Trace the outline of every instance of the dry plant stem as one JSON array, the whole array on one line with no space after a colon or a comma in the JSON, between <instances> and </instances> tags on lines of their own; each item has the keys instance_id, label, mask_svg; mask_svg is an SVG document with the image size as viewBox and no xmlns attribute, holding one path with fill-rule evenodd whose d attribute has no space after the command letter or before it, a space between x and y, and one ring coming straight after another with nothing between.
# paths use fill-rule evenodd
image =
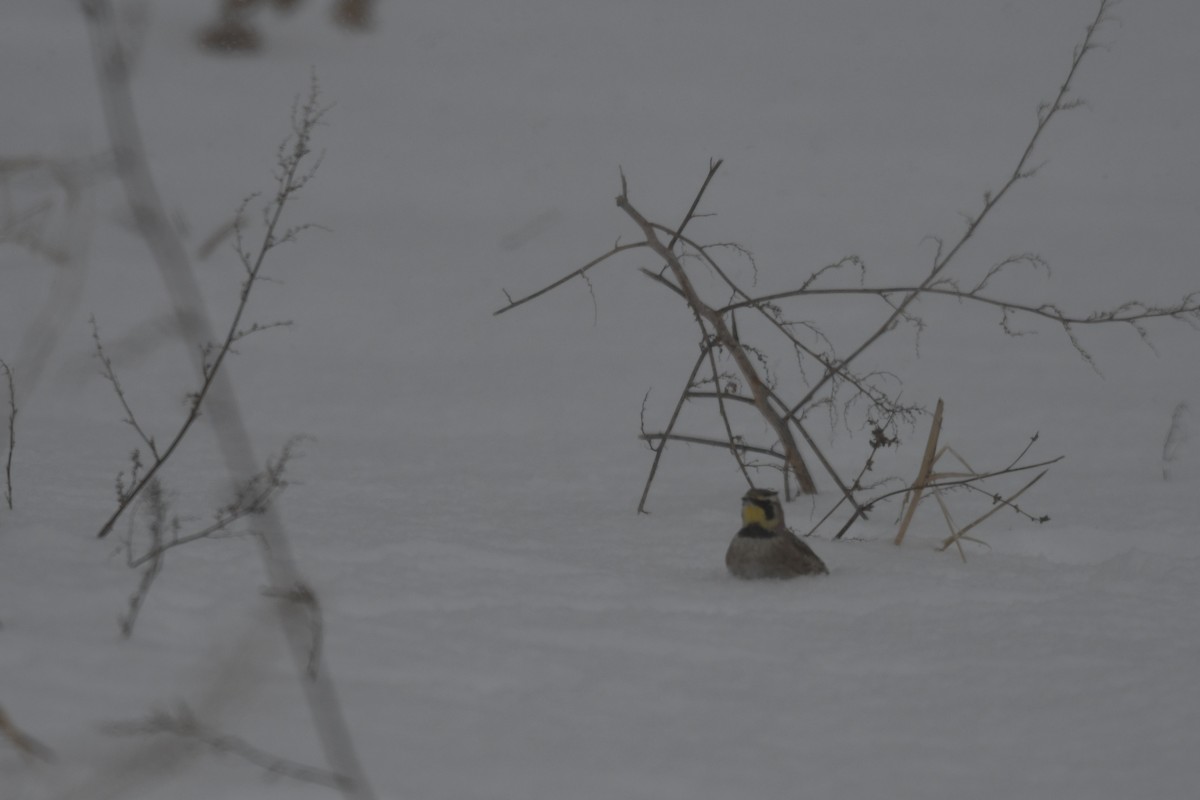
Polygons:
<instances>
[{"instance_id":1,"label":"dry plant stem","mask_svg":"<svg viewBox=\"0 0 1200 800\"><path fill-rule=\"evenodd\" d=\"M82 0L95 61L103 110L120 178L140 233L149 247L168 292L181 330L190 340L198 343L218 341L208 319L190 261L165 211L148 166L131 94L127 54L119 38L115 13L109 0ZM308 611L298 603L280 602L276 606L329 768L346 779L338 784L343 796L355 800L370 800L375 796L357 756L329 670L322 665L310 669L312 633ZM231 381L219 366L227 348L223 348L211 365L199 349L192 353L205 390L203 402L228 470L238 484L256 474L258 465ZM268 501L255 528L271 589L282 593L307 584L296 565L282 520L275 506ZM281 171L274 211L256 261L247 268L256 269L275 242L276 228L287 196L308 177L297 171L308 145L308 138L319 117L315 92L294 123L292 153L281 152Z\"/></svg>"},{"instance_id":2,"label":"dry plant stem","mask_svg":"<svg viewBox=\"0 0 1200 800\"><path fill-rule=\"evenodd\" d=\"M970 218L966 230L947 251L939 244L932 269L921 283L905 295L882 324L838 365L844 369L893 327L905 314L910 305L935 283L997 205L1018 181L1032 176L1036 169L1028 166L1032 154L1045 129L1058 112L1078 104L1067 100L1072 81L1085 56L1098 45L1093 42L1096 31L1105 19L1111 0L1101 0L1096 16L1088 26L1082 43L1076 47L1068 72L1053 101L1039 109L1037 125L1011 174L998 191L986 193L983 207L978 214ZM828 370L788 412L788 418L795 418L828 382L837 374Z\"/></svg>"},{"instance_id":3,"label":"dry plant stem","mask_svg":"<svg viewBox=\"0 0 1200 800\"><path fill-rule=\"evenodd\" d=\"M922 494L930 481L930 477L937 450L943 418L944 405L943 400L939 398L935 410L926 446L917 476L911 488L911 494L908 495L906 512L894 540L894 544L898 545L902 544L909 526L914 516Z\"/></svg>"},{"instance_id":4,"label":"dry plant stem","mask_svg":"<svg viewBox=\"0 0 1200 800\"><path fill-rule=\"evenodd\" d=\"M5 374L8 397L9 412L7 418L8 446L5 464L5 499L8 510L13 510L12 465L15 446L15 421L17 410L16 396L12 371L7 363L0 358L0 366Z\"/></svg>"},{"instance_id":5,"label":"dry plant stem","mask_svg":"<svg viewBox=\"0 0 1200 800\"><path fill-rule=\"evenodd\" d=\"M942 497L940 492L934 492L933 495L942 513L947 526L952 533L957 530L956 526L953 520L948 507ZM947 542L947 546L951 540L955 544L958 552L963 563L967 561L966 554L959 537L952 537ZM943 546L942 550L946 549Z\"/></svg>"},{"instance_id":6,"label":"dry plant stem","mask_svg":"<svg viewBox=\"0 0 1200 800\"><path fill-rule=\"evenodd\" d=\"M806 494L816 494L816 486L787 424L771 404L768 390L741 344L732 333L721 314L708 305L700 298L675 252L659 239L657 230L629 201L626 181L622 174L622 192L616 203L641 229L648 245L668 265L677 286L684 294L693 312L711 328L717 341L734 361L750 389L756 407L778 438L790 468L794 473L801 491ZM720 164L718 160L710 169L705 187Z\"/></svg>"}]
</instances>

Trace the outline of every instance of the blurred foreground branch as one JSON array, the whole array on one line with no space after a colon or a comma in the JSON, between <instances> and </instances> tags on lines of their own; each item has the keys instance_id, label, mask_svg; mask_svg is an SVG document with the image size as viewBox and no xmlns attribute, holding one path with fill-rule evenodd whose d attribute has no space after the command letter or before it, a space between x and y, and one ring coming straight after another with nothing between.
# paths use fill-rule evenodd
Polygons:
<instances>
[{"instance_id":1,"label":"blurred foreground branch","mask_svg":"<svg viewBox=\"0 0 1200 800\"><path fill-rule=\"evenodd\" d=\"M45 762L54 762L55 754L50 748L19 728L12 720L4 709L0 706L0 732L15 748L26 756Z\"/></svg>"},{"instance_id":2,"label":"blurred foreground branch","mask_svg":"<svg viewBox=\"0 0 1200 800\"><path fill-rule=\"evenodd\" d=\"M107 733L117 736L148 736L165 734L200 743L219 753L233 755L261 768L270 774L333 788L344 789L350 784L349 779L335 773L274 755L249 743L240 737L220 733L200 722L189 706L181 703L177 705L174 713L159 708L140 720L109 723L104 727Z\"/></svg>"},{"instance_id":3,"label":"blurred foreground branch","mask_svg":"<svg viewBox=\"0 0 1200 800\"><path fill-rule=\"evenodd\" d=\"M95 62L101 100L117 170L140 235L146 243L168 293L182 336L196 345L189 351L205 392L202 403L234 485L244 485L259 471L257 459L229 377L220 367L232 337L218 338L209 320L190 260L166 213L148 165L130 87L129 57L122 42L110 0L81 0ZM371 800L375 796L360 763L330 673L323 663L323 651L317 651L314 666L310 614L299 603L276 603L276 608L330 771L346 778L337 785L344 797L355 800ZM265 203L266 231L259 247L253 251L239 247L238 253L247 274L243 284L243 299L268 253L278 244L293 239L296 230L279 227L285 205L312 175L311 138L324 112L314 76L306 100L293 105L291 136L279 147L276 194ZM283 522L273 501L266 499L254 530L271 589L281 594L309 585L297 567ZM235 338L240 330L236 323L229 328Z\"/></svg>"}]
</instances>

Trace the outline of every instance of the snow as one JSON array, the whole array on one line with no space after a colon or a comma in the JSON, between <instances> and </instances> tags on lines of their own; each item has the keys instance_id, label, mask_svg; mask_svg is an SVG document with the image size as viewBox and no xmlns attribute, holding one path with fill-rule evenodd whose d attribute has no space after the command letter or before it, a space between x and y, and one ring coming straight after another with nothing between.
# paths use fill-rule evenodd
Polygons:
<instances>
[{"instance_id":1,"label":"snow","mask_svg":"<svg viewBox=\"0 0 1200 800\"><path fill-rule=\"evenodd\" d=\"M974 463L1004 464L1038 431L1035 458L1067 455L1021 502L1050 523L1000 513L983 524L966 560L935 550L945 530L933 503L922 507L903 547L891 545L898 508L888 504L838 542L826 528L809 540L833 574L794 582L737 582L722 565L744 483L726 456L705 448L669 447L644 516L634 514L650 458L636 437L644 392L651 425L665 420L697 347L688 312L637 273L643 254L593 270L594 300L578 281L498 318L504 289L520 296L637 234L613 203L623 167L635 204L654 219L678 220L714 157L725 158L695 232L752 248L763 288L791 287L815 268L854 252L880 281L910 280L929 264L929 235L949 237L1006 176L1096 7L1090 0L983 2L507 2L383 4L377 30L358 37L333 28L321 3L265 22L266 50L257 56L213 57L191 43L216 3L150 4L133 87L156 177L194 248L252 191L266 190L291 103L315 71L332 109L317 138L326 158L290 218L327 227L274 254L250 316L295 324L246 339L229 368L263 458L295 434L309 435L280 504L302 568L321 597L328 657L368 775L386 798L1109 798L1194 796L1198 751L1200 440L1183 441L1164 481L1162 447L1178 403L1200 415L1195 333L1178 324L1153 325L1157 356L1126 329L1082 332L1099 374L1053 329L1009 340L981 309L926 300L918 352L911 329L898 331L872 357L903 377L906 399L947 405L943 439ZM85 194L87 280L49 369L21 404L14 461L14 511L0 510L0 704L21 727L55 749L55 764L30 763L0 740L0 798L322 798L332 794L169 739L112 737L102 727L184 701L208 724L292 760L320 765L320 753L249 540L207 541L173 551L129 642L115 625L138 578L95 532L112 508L112 484L135 442L91 357L90 314L113 344L170 310L115 183L102 180ZM997 289L1086 311L1136 297L1167 303L1200 286L1197 4L1123 4L1075 83L1090 105L1059 118L1041 146L1042 173L1014 189L960 262L970 276L1014 252L1039 252L1053 273L1013 275ZM75 4L9 0L0 14L0 95L6 99L2 157L96 154L106 143L83 22ZM165 436L191 387L184 347L161 333L147 353L125 353L117 365L142 422ZM16 364L22 337L57 276L48 263L0 245L0 357ZM166 475L179 511L201 521L228 491L208 430L198 427ZM214 318L226 320L241 270L227 251L197 264ZM844 343L880 321L880 308L861 300L811 311ZM852 470L866 448L861 432L818 434L839 466ZM885 466L910 479L924 447L922 422ZM835 491L822 478L822 496L787 506L793 528L808 530Z\"/></svg>"}]
</instances>

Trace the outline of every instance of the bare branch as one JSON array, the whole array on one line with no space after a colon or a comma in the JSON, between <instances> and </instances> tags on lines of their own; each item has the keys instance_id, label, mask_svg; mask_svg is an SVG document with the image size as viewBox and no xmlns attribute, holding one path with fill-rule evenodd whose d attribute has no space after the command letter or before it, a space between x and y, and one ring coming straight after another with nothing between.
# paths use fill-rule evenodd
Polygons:
<instances>
[{"instance_id":1,"label":"bare branch","mask_svg":"<svg viewBox=\"0 0 1200 800\"><path fill-rule=\"evenodd\" d=\"M869 454L849 487L850 491L844 492L842 497L812 526L806 536L810 536L823 526L826 521L847 501L854 503L853 492L865 489L861 481L866 473L874 469L874 459L879 450L885 447L895 446L899 443L896 438L888 436L887 430L894 423L890 418L886 424L876 424L873 428ZM855 504L855 513L852 519L867 518L873 504L869 503L863 504ZM849 526L848 525L833 538L840 539ZM875 482L871 488L880 484Z\"/></svg>"},{"instance_id":2,"label":"bare branch","mask_svg":"<svg viewBox=\"0 0 1200 800\"><path fill-rule=\"evenodd\" d=\"M715 311L721 314L730 313L741 308L749 308L756 312L785 337L797 351L814 359L834 381L843 380L871 399L885 414L892 411L886 396L869 386L846 368L846 362L839 362L802 342L790 329L791 323L784 321L779 314L774 312L769 297L756 299L750 297L707 252L708 248L682 235L679 240L697 252L705 263L730 289L736 297L745 298L741 302L729 304ZM831 267L847 263L857 263L855 257L849 257ZM666 233L672 232L663 226L655 225L656 229Z\"/></svg>"},{"instance_id":3,"label":"bare branch","mask_svg":"<svg viewBox=\"0 0 1200 800\"><path fill-rule=\"evenodd\" d=\"M831 288L785 291L739 301L718 309L723 313L745 308L760 308L765 304L789 298L825 295L876 295L902 313L901 304L891 303L890 296L897 295L916 297L925 295L946 297L988 305L999 309L1001 313L1000 325L1006 334L1016 336L1026 334L1011 327L1013 314L1023 314L1049 320L1059 325L1076 351L1094 369L1098 369L1094 359L1076 336L1073 327L1114 324L1125 324L1133 328L1143 342L1153 349L1153 344L1143 322L1172 318L1200 331L1200 292L1190 292L1174 305L1155 305L1137 301L1129 301L1112 308L1093 311L1083 314L1069 314L1054 303L1029 304L978 294L987 278L970 292L948 284L937 286L891 286ZM837 373L844 374L848 358L836 365ZM899 316L894 312L890 320Z\"/></svg>"},{"instance_id":4,"label":"bare branch","mask_svg":"<svg viewBox=\"0 0 1200 800\"><path fill-rule=\"evenodd\" d=\"M623 192L617 199L617 204L641 229L651 249L668 264L678 286L685 294L689 307L712 329L717 340L733 359L750 388L755 401L755 406L779 439L789 465L796 477L802 492L814 495L816 486L786 423L771 405L767 388L743 346L732 333L721 314L702 301L675 253L658 238L656 226L651 223L630 203L627 193ZM715 170L720 164L719 160L711 167L702 189L707 187ZM672 241L680 237L672 236Z\"/></svg>"},{"instance_id":5,"label":"bare branch","mask_svg":"<svg viewBox=\"0 0 1200 800\"><path fill-rule=\"evenodd\" d=\"M969 217L966 229L957 241L945 251L939 244L937 256L930 271L917 289L924 290L933 285L1017 181L1030 176L1027 172L1031 156L1045 129L1058 112L1069 108L1064 104L1073 79L1086 54L1092 49L1095 33L1107 16L1111 0L1101 0L1096 16L1088 26L1082 44L1076 48L1067 74L1054 100L1039 109L1037 124L1011 174L998 191L985 193L983 207L975 216ZM861 342L839 365L843 369L847 367L880 338L890 330L907 309L924 292L915 290L908 293L881 325ZM787 413L787 417L795 417L836 374L828 370Z\"/></svg>"},{"instance_id":6,"label":"bare branch","mask_svg":"<svg viewBox=\"0 0 1200 800\"><path fill-rule=\"evenodd\" d=\"M717 310L728 312L789 298L828 295L873 295L885 298L899 294L916 294L946 297L988 305L1012 312L1019 312L1044 318L1062 325L1088 325L1114 323L1132 324L1140 321L1169 318L1186 322L1193 326L1200 326L1200 292L1189 292L1174 305L1164 306L1148 304L1141 301L1128 301L1116 307L1079 314L1069 314L1051 302L1035 305L979 294L979 287L970 291L944 286L912 286L896 285L792 290L774 293L728 304Z\"/></svg>"}]
</instances>

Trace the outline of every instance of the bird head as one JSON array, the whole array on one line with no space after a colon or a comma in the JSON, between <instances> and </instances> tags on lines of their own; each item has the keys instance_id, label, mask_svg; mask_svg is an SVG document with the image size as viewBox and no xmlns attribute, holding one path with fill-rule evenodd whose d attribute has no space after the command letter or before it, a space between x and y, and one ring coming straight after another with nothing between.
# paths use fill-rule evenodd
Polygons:
<instances>
[{"instance_id":1,"label":"bird head","mask_svg":"<svg viewBox=\"0 0 1200 800\"><path fill-rule=\"evenodd\" d=\"M779 499L778 493L773 490L763 489L751 489L742 497L742 519L743 525L757 524L770 530L784 527L783 512Z\"/></svg>"}]
</instances>

